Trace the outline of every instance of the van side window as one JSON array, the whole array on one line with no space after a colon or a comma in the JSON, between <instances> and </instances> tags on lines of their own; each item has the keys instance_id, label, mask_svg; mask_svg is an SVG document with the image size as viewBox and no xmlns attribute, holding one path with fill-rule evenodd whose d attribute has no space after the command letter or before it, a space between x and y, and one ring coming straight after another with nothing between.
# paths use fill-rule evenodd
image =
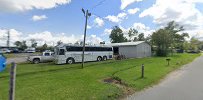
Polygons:
<instances>
[{"instance_id":1,"label":"van side window","mask_svg":"<svg viewBox=\"0 0 203 100\"><path fill-rule=\"evenodd\" d=\"M65 55L65 50L64 49L60 49L59 54L60 55Z\"/></svg>"}]
</instances>

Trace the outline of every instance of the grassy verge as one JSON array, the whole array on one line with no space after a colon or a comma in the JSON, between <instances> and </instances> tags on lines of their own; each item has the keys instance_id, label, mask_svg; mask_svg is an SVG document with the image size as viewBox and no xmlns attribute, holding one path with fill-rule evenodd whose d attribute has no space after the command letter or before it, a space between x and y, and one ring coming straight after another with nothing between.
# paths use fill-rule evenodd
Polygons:
<instances>
[{"instance_id":1,"label":"grassy verge","mask_svg":"<svg viewBox=\"0 0 203 100\"><path fill-rule=\"evenodd\" d=\"M158 57L135 59L130 59L119 61L113 61L98 62L86 63L84 69L80 69L81 65L80 64L68 65L55 65L51 63L45 64L19 64L17 68L16 94L16 100L55 100L78 99L102 99L100 100L109 99L115 99L124 95L124 90L116 85L108 83L103 82L104 79L114 76L120 79L129 87L135 90L141 90L146 87L150 86L156 83L170 72L176 69L185 64L190 62L201 54L177 54L170 57L171 61L170 66L167 66L166 59L165 57ZM8 91L9 75L8 73L9 67L2 73L0 73L0 100L4 100L8 99ZM145 78L140 80L140 66L144 63L145 65Z\"/></svg>"}]
</instances>

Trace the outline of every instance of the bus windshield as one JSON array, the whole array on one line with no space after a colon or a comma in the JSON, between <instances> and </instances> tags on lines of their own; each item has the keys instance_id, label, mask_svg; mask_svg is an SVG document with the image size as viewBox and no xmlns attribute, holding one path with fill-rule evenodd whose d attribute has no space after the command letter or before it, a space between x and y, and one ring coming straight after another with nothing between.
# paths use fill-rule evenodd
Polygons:
<instances>
[{"instance_id":1,"label":"bus windshield","mask_svg":"<svg viewBox=\"0 0 203 100\"><path fill-rule=\"evenodd\" d=\"M65 50L63 49L59 49L59 55L65 55Z\"/></svg>"}]
</instances>

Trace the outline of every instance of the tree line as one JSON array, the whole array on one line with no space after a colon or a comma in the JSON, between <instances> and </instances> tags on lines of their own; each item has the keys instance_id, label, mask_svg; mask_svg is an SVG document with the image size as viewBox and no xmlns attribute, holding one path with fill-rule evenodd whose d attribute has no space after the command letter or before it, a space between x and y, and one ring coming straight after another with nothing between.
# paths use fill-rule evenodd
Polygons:
<instances>
[{"instance_id":1,"label":"tree line","mask_svg":"<svg viewBox=\"0 0 203 100\"><path fill-rule=\"evenodd\" d=\"M139 41L143 41L147 39L144 37L144 33L139 33L136 29L132 28L130 28L127 34L127 38L126 35L125 37L123 31L120 27L116 26L115 25L112 29L110 36L109 36L111 43L115 43L128 42Z\"/></svg>"},{"instance_id":2,"label":"tree line","mask_svg":"<svg viewBox=\"0 0 203 100\"><path fill-rule=\"evenodd\" d=\"M131 42L136 41L145 41L151 45L152 46L152 50L154 51L156 56L167 56L170 54L171 54L176 51L179 52L183 53L184 51L189 52L198 52L203 49L203 42L200 41L192 37L190 41L185 40L188 38L189 40L189 34L184 32L184 27L178 24L174 21L171 21L164 27L157 30L150 35L146 37L145 38L144 33L139 33L136 29L132 28L131 27L127 34L122 31L122 29L117 26L114 26L112 29L110 36L109 36L111 43Z\"/></svg>"},{"instance_id":3,"label":"tree line","mask_svg":"<svg viewBox=\"0 0 203 100\"><path fill-rule=\"evenodd\" d=\"M38 44L36 40L34 39L30 39L31 45L30 47L35 48L36 48L36 51L42 52L46 50L52 50L53 51L54 50L54 46L48 46L47 43L45 43L41 46L38 46ZM23 51L27 49L28 47L26 43L28 42L24 40L22 41L17 41L13 44L21 51ZM57 44L58 45L62 44L62 42L60 41L58 41Z\"/></svg>"},{"instance_id":4,"label":"tree line","mask_svg":"<svg viewBox=\"0 0 203 100\"><path fill-rule=\"evenodd\" d=\"M164 27L157 30L150 35L149 36L145 36L145 33L140 32L136 29L134 28L130 28L127 33L124 33L124 32L120 27L116 26L113 27L111 32L109 36L111 44L112 43L130 42L141 41L145 41L151 45L152 47L152 52L154 52L156 56L167 56L170 54L171 54L176 51L179 52L199 52L199 50L203 50L203 42L198 40L193 37L188 41L189 37L188 33L185 33L184 31L184 27L178 24L174 21L171 21ZM41 52L45 50L52 50L55 48L52 46L48 46L45 42L42 46L38 46L38 44L36 40L35 39L31 39L31 47L36 48L37 51L41 51ZM28 48L26 41L17 41L13 44L21 50L23 51ZM82 45L83 43L82 41L78 41L74 44L77 45ZM59 41L58 40L57 45L63 44L61 43L63 42Z\"/></svg>"}]
</instances>

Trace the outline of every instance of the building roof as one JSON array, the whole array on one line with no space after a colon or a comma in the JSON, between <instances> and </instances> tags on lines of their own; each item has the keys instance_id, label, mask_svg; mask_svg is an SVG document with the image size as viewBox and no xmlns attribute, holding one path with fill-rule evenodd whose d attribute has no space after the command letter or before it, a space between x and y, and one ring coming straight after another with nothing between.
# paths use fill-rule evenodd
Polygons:
<instances>
[{"instance_id":1,"label":"building roof","mask_svg":"<svg viewBox=\"0 0 203 100\"><path fill-rule=\"evenodd\" d=\"M145 42L146 41L137 41L135 42L127 42L119 43L115 43L108 44L106 45L116 47L125 46L135 46Z\"/></svg>"}]
</instances>

